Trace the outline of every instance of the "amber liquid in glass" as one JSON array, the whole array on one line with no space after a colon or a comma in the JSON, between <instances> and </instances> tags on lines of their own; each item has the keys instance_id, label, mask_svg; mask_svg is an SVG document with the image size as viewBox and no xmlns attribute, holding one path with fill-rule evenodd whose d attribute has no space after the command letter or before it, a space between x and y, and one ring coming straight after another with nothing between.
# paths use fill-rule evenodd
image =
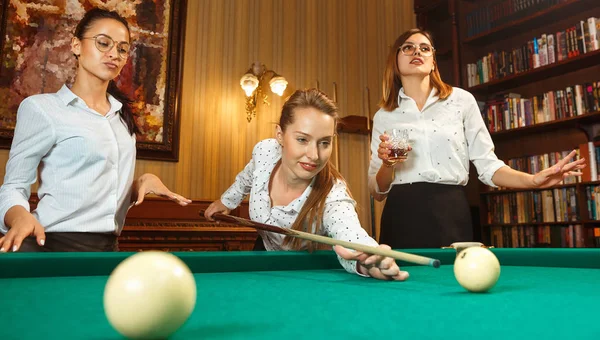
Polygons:
<instances>
[{"instance_id":1,"label":"amber liquid in glass","mask_svg":"<svg viewBox=\"0 0 600 340\"><path fill-rule=\"evenodd\" d=\"M392 148L389 156L389 160L392 161L399 160L403 160L407 158L407 149L403 148Z\"/></svg>"}]
</instances>

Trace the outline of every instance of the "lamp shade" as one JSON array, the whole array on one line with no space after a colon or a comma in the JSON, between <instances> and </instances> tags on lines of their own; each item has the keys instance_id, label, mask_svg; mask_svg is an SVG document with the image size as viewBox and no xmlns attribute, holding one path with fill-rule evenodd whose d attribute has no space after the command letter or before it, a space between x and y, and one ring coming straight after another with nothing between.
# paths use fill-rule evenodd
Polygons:
<instances>
[{"instance_id":1,"label":"lamp shade","mask_svg":"<svg viewBox=\"0 0 600 340\"><path fill-rule=\"evenodd\" d=\"M259 84L259 82L258 78L254 75L250 73L245 73L242 77L240 81L241 88L245 91L246 96L251 96L254 91L255 91Z\"/></svg>"},{"instance_id":2,"label":"lamp shade","mask_svg":"<svg viewBox=\"0 0 600 340\"><path fill-rule=\"evenodd\" d=\"M280 96L282 96L286 88L288 83L284 77L280 76L276 76L271 79L269 83L272 91L273 92Z\"/></svg>"}]
</instances>

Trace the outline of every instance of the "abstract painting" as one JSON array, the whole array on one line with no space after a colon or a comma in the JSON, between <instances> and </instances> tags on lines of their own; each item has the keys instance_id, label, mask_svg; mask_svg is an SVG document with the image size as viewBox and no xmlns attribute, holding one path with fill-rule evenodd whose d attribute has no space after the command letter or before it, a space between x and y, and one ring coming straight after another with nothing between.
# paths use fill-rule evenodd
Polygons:
<instances>
[{"instance_id":1,"label":"abstract painting","mask_svg":"<svg viewBox=\"0 0 600 340\"><path fill-rule=\"evenodd\" d=\"M134 101L132 106L138 125L142 131L137 137L138 158L171 161L177 161L179 150L179 106L186 5L187 0L0 0L0 88L0 148L9 148L15 127L17 109L23 99L33 94L57 92L63 84L71 85L76 73L76 61L69 48L75 27L87 10L96 7L114 10L127 19L130 26L132 48L127 63L115 83Z\"/></svg>"}]
</instances>

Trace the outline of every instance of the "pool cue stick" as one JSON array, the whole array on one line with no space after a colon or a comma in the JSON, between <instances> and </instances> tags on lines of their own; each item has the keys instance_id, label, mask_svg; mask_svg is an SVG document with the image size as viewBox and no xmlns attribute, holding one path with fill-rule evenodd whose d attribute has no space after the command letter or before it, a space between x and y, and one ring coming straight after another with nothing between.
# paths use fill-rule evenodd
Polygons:
<instances>
[{"instance_id":1,"label":"pool cue stick","mask_svg":"<svg viewBox=\"0 0 600 340\"><path fill-rule=\"evenodd\" d=\"M235 223L252 228L285 235L334 246L338 245L366 253L388 257L407 262L437 268L441 265L439 259L434 259L418 255L391 250L383 249L345 241L319 235L261 223L235 216L216 213L211 217L217 220ZM199 211L200 216L204 216L205 208Z\"/></svg>"}]
</instances>

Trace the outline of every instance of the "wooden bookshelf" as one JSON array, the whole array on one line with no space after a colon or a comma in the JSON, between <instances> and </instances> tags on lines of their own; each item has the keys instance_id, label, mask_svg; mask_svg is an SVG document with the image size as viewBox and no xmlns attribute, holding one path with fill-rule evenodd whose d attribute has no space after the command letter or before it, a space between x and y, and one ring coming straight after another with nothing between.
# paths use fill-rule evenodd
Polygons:
<instances>
[{"instance_id":1,"label":"wooden bookshelf","mask_svg":"<svg viewBox=\"0 0 600 340\"><path fill-rule=\"evenodd\" d=\"M434 47L436 48L435 57L438 64L441 76L444 81L455 86L460 86L460 74L458 44L458 22L456 21L457 7L458 0L414 0L414 9L417 23L417 27L424 29L430 32L434 40Z\"/></svg>"},{"instance_id":2,"label":"wooden bookshelf","mask_svg":"<svg viewBox=\"0 0 600 340\"><path fill-rule=\"evenodd\" d=\"M517 128L493 132L491 133L493 140L498 141L507 140L513 138L518 138L520 135L525 134L541 133L568 128L578 128L584 125L595 123L600 123L600 112L593 112L578 116L565 118L560 119Z\"/></svg>"},{"instance_id":3,"label":"wooden bookshelf","mask_svg":"<svg viewBox=\"0 0 600 340\"><path fill-rule=\"evenodd\" d=\"M574 187L582 183L571 183L569 184L565 184L553 186L545 188L527 189L507 189L497 190L483 191L482 190L481 195L485 196L500 195L515 193L523 192L542 191L557 189L565 188Z\"/></svg>"},{"instance_id":4,"label":"wooden bookshelf","mask_svg":"<svg viewBox=\"0 0 600 340\"><path fill-rule=\"evenodd\" d=\"M502 227L525 226L543 226L547 225L554 226L561 226L573 224L579 224L583 225L585 223L582 221L567 221L565 222L539 222L517 223L512 223L490 224L484 224L481 226L488 227L495 227L493 226Z\"/></svg>"},{"instance_id":5,"label":"wooden bookshelf","mask_svg":"<svg viewBox=\"0 0 600 340\"><path fill-rule=\"evenodd\" d=\"M568 0L568 1L537 11L531 14L505 23L495 27L485 32L480 33L469 38L465 38L463 42L466 44L485 44L490 40L494 40L501 36L508 36L514 33L532 26L541 26L550 21L550 22L563 17L572 15L581 11L581 6L584 6L596 0ZM470 2L474 1L466 1Z\"/></svg>"},{"instance_id":6,"label":"wooden bookshelf","mask_svg":"<svg viewBox=\"0 0 600 340\"><path fill-rule=\"evenodd\" d=\"M556 32L566 30L591 17L600 18L600 0L564 0L554 4L548 0L540 1L547 4L544 8L532 6L536 2L516 0L510 3L503 0L448 0L450 22L441 24L433 20L435 16L422 12L417 15L425 25L424 29L450 32L456 29L452 22L460 22L457 36L452 36L450 50L436 46L438 61L449 59L459 70L460 78L458 85L470 92L481 102L501 98L509 93L521 94L521 100L572 87L600 81L600 49L564 59L553 63L491 80L485 83L468 87L467 64L476 64L478 59L496 51L517 51L528 48L527 43L544 34L556 36ZM476 207L478 217L474 222L475 240L491 245L492 227L535 226L560 226L577 224L596 231L600 226L600 221L590 220L587 204L586 188L591 185L600 185L600 181L572 183L531 190L526 189L508 190L490 190L478 180L475 168L471 166L467 196L472 207ZM593 108L582 114L517 128L491 132L497 156L501 159L507 159L562 152L592 140L600 123L600 109ZM502 195L550 190L566 188L570 195L575 195L578 220L574 221L541 223L493 224L487 223L488 213L487 200L495 195ZM487 15L497 18L498 12L476 12L488 5L505 5L526 6L522 12L515 12L499 20L496 26L468 37L469 19L479 20ZM439 63L440 70L448 65ZM556 205L554 214L560 214ZM454 45L459 52L455 57ZM492 6L484 11L496 10ZM522 57L529 57L524 52ZM448 59L446 53L452 54Z\"/></svg>"},{"instance_id":7,"label":"wooden bookshelf","mask_svg":"<svg viewBox=\"0 0 600 340\"><path fill-rule=\"evenodd\" d=\"M436 51L436 57L439 58L448 58L452 57L452 50L449 48L446 48Z\"/></svg>"},{"instance_id":8,"label":"wooden bookshelf","mask_svg":"<svg viewBox=\"0 0 600 340\"><path fill-rule=\"evenodd\" d=\"M468 91L476 94L500 92L508 90L524 84L536 82L558 76L567 73L586 68L600 64L600 49L574 57L536 68L528 71L507 76L503 78L495 79L485 83L474 86L468 88Z\"/></svg>"}]
</instances>

